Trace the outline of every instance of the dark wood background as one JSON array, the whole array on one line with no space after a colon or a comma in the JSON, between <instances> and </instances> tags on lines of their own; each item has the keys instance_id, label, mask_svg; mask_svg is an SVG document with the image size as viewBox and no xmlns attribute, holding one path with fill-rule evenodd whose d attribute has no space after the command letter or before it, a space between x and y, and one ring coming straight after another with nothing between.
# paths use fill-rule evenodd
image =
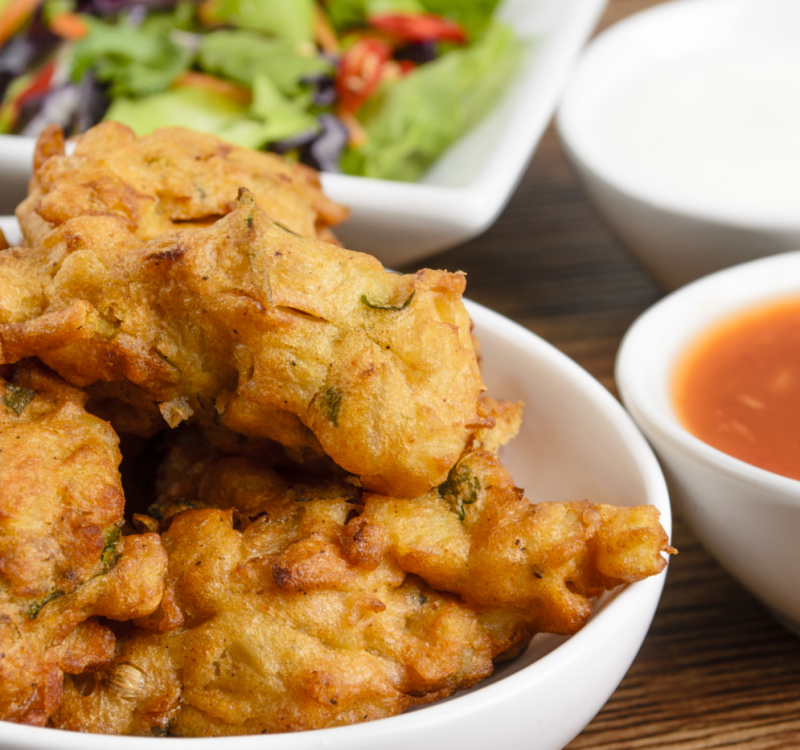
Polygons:
<instances>
[{"instance_id":1,"label":"dark wood background","mask_svg":"<svg viewBox=\"0 0 800 750\"><path fill-rule=\"evenodd\" d=\"M676 517L673 542L681 553L671 561L664 594L644 646L619 688L593 722L569 746L569 750L653 748L660 750L692 750L735 747L739 750L800 748L800 641L775 623L760 604L716 563L685 525ZM428 266L467 271L469 297L523 324L577 361L616 395L612 367L621 338L636 316L663 296L663 291L631 258L588 203L551 127L547 132L511 202L495 225L480 238L426 260ZM653 0L610 0L598 30L642 9L659 4Z\"/></svg>"}]
</instances>

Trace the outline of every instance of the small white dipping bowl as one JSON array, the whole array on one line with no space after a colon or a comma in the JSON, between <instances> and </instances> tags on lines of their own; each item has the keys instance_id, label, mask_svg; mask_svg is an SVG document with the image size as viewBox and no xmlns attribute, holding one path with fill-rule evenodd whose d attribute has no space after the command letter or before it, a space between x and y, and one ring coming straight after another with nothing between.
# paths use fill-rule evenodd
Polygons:
<instances>
[{"instance_id":1,"label":"small white dipping bowl","mask_svg":"<svg viewBox=\"0 0 800 750\"><path fill-rule=\"evenodd\" d=\"M777 620L800 636L800 482L748 464L719 451L690 434L679 422L671 398L674 371L687 349L698 336L744 310L784 298L800 298L800 252L792 252L740 265L694 282L664 298L636 320L624 338L616 362L616 380L624 404L660 457L677 511L722 565L772 611Z\"/></svg>"},{"instance_id":2,"label":"small white dipping bowl","mask_svg":"<svg viewBox=\"0 0 800 750\"><path fill-rule=\"evenodd\" d=\"M353 726L296 733L226 738L222 740L178 739L180 750L208 750L221 742L227 750L406 750L434 748L469 750L560 750L587 725L616 689L637 653L651 623L665 579L663 574L616 590L601 598L589 623L572 638L538 635L523 655L499 668L490 679L452 699L391 718ZM517 483L531 500L588 500L623 505L653 504L660 510L663 527L671 533L671 515L666 485L654 454L621 405L591 376L557 350L519 325L474 303L467 304L482 343L483 373L490 392L501 398L526 401L523 430L501 455ZM162 738L108 737L29 727L0 722L0 749L5 750L129 750L163 750L165 742Z\"/></svg>"},{"instance_id":3,"label":"small white dipping bowl","mask_svg":"<svg viewBox=\"0 0 800 750\"><path fill-rule=\"evenodd\" d=\"M673 289L693 279L738 263L800 247L800 69L800 4L795 0L679 0L636 14L605 31L587 47L566 90L557 115L557 128L568 156L589 195L621 240L666 289Z\"/></svg>"}]
</instances>

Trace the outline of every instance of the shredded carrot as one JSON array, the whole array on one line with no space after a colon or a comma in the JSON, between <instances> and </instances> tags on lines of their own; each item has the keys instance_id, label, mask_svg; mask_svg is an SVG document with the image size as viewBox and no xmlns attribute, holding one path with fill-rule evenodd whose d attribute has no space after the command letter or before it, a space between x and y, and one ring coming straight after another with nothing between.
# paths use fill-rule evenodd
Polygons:
<instances>
[{"instance_id":1,"label":"shredded carrot","mask_svg":"<svg viewBox=\"0 0 800 750\"><path fill-rule=\"evenodd\" d=\"M187 71L179 76L173 83L173 87L191 87L203 89L225 96L241 104L250 104L252 100L252 95L250 90L244 87L217 77L207 74L194 71Z\"/></svg>"},{"instance_id":2,"label":"shredded carrot","mask_svg":"<svg viewBox=\"0 0 800 750\"><path fill-rule=\"evenodd\" d=\"M315 6L314 25L313 31L315 40L322 50L327 54L335 55L339 53L339 41L324 10L319 5Z\"/></svg>"},{"instance_id":3,"label":"shredded carrot","mask_svg":"<svg viewBox=\"0 0 800 750\"><path fill-rule=\"evenodd\" d=\"M42 0L12 0L0 15L0 45L2 45L18 30L33 13L39 5Z\"/></svg>"},{"instance_id":4,"label":"shredded carrot","mask_svg":"<svg viewBox=\"0 0 800 750\"><path fill-rule=\"evenodd\" d=\"M64 12L55 16L51 21L49 25L50 30L57 36L63 39L71 41L77 41L85 37L89 31L89 27L79 14L75 13Z\"/></svg>"}]
</instances>

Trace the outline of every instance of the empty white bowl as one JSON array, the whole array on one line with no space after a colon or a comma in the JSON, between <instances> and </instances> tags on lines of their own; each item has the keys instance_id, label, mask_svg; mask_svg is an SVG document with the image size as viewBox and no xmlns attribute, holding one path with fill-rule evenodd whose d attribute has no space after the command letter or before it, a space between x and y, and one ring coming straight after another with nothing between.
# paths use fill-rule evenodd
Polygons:
<instances>
[{"instance_id":1,"label":"empty white bowl","mask_svg":"<svg viewBox=\"0 0 800 750\"><path fill-rule=\"evenodd\" d=\"M663 299L637 319L624 338L616 364L616 380L624 404L655 449L665 470L675 508L724 567L758 598L788 627L800 635L800 481L780 476L738 460L700 441L680 425L670 398L676 364L696 337L746 308L788 297L800 298L800 251L747 263L698 280Z\"/></svg>"},{"instance_id":2,"label":"empty white bowl","mask_svg":"<svg viewBox=\"0 0 800 750\"><path fill-rule=\"evenodd\" d=\"M324 173L323 184L327 195L353 209L350 220L336 232L348 248L373 254L388 266L397 266L416 260L480 234L493 223L510 198L557 105L568 75L596 24L607 0L504 0L498 11L499 17L508 22L527 47L518 74L497 106L482 122L444 154L419 183L404 183ZM10 214L26 192L34 139L0 135L0 214Z\"/></svg>"},{"instance_id":3,"label":"empty white bowl","mask_svg":"<svg viewBox=\"0 0 800 750\"><path fill-rule=\"evenodd\" d=\"M599 600L593 617L581 631L570 638L538 635L523 656L501 667L489 680L454 698L396 717L353 726L289 734L224 738L226 750L408 750L412 748L458 748L462 750L560 750L584 728L606 702L627 671L649 628L665 580L663 574L611 592ZM623 505L653 504L661 511L661 521L669 534L671 529L670 505L664 479L653 453L620 404L601 385L571 360L524 328L472 302L468 307L482 344L484 378L495 396L526 401L526 413L521 433L502 455L516 482L532 500L588 500ZM160 750L164 739L75 734L0 722L1 750L107 750L110 744L118 750ZM182 750L203 750L212 746L206 739L179 739Z\"/></svg>"},{"instance_id":4,"label":"empty white bowl","mask_svg":"<svg viewBox=\"0 0 800 750\"><path fill-rule=\"evenodd\" d=\"M800 4L795 0L677 0L629 17L598 36L587 48L567 88L557 114L558 131L569 157L591 198L621 240L668 290L721 268L800 247L800 187L800 138Z\"/></svg>"}]
</instances>

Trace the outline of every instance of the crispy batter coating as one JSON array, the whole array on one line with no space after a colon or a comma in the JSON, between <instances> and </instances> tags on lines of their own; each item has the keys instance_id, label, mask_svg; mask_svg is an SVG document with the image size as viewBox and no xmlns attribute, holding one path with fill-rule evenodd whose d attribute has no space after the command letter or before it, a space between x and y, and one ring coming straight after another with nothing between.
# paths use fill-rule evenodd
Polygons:
<instances>
[{"instance_id":1,"label":"crispy batter coating","mask_svg":"<svg viewBox=\"0 0 800 750\"><path fill-rule=\"evenodd\" d=\"M500 401L485 392L480 399L479 413L489 417L485 426L475 431L471 449L473 450L482 449L496 454L501 448L509 443L518 433L522 423L523 411L524 406L523 402Z\"/></svg>"},{"instance_id":2,"label":"crispy batter coating","mask_svg":"<svg viewBox=\"0 0 800 750\"><path fill-rule=\"evenodd\" d=\"M275 154L247 150L227 143L211 135L178 128L158 130L138 139L129 128L113 122L101 123L77 138L74 152L66 157L63 133L58 126L49 126L39 138L34 157L34 173L27 196L16 212L27 245L37 247L53 228L79 216L115 216L142 241L181 228L208 225L235 208L238 189L245 186L254 194L259 206L269 215L302 236L330 241L335 239L329 229L347 218L348 210L324 196L316 172L301 164L291 165Z\"/></svg>"},{"instance_id":3,"label":"crispy batter coating","mask_svg":"<svg viewBox=\"0 0 800 750\"><path fill-rule=\"evenodd\" d=\"M421 577L434 588L458 594L470 607L514 610L525 625L539 632L573 634L583 626L593 610L589 598L623 583L634 582L659 573L667 565L662 553L673 553L654 506L623 507L577 502L530 504L496 456L482 449L466 454L439 488L415 499L398 499L372 494L365 494L362 518L386 530L391 548L402 568Z\"/></svg>"},{"instance_id":4,"label":"crispy batter coating","mask_svg":"<svg viewBox=\"0 0 800 750\"><path fill-rule=\"evenodd\" d=\"M232 510L192 509L175 516L163 538L169 553L170 592L157 614L120 638L115 665L98 674L89 694L68 679L62 705L53 720L53 726L84 731L145 735L163 732L181 736L249 734L319 728L382 718L436 700L477 682L491 672L494 645L481 626L478 615L451 596L434 592L416 577L408 576L389 558L380 554L380 540L370 556L345 547L340 538L350 530L346 520L353 507L346 499L285 500L277 496L263 503L262 515L245 527L235 529Z\"/></svg>"},{"instance_id":5,"label":"crispy batter coating","mask_svg":"<svg viewBox=\"0 0 800 750\"><path fill-rule=\"evenodd\" d=\"M465 284L463 275L426 270L410 276L387 273L373 257L302 238L275 223L243 191L239 208L208 228L165 235L142 245L112 217L86 217L63 223L38 249L0 252L0 301L7 285L10 303L0 302L0 363L35 354L73 384L83 387L102 381L117 385L113 394L151 425L159 421L124 393L132 386L152 415L156 407L170 427L191 418L208 428L217 427L251 438L275 441L298 453L326 454L370 489L398 496L415 497L443 481L475 432L493 424L478 400L483 387L470 335L470 320L461 299Z\"/></svg>"},{"instance_id":6,"label":"crispy batter coating","mask_svg":"<svg viewBox=\"0 0 800 750\"><path fill-rule=\"evenodd\" d=\"M194 736L290 731L369 721L445 697L491 674L493 660L518 653L536 632L575 633L591 611L589 597L607 588L655 574L666 565L661 553L672 552L654 510L574 503L531 505L515 487L494 454L480 449L467 453L441 488L415 500L399 500L367 493L339 479L291 477L241 456L224 456L196 441L186 441L169 455L160 479L162 495L151 511L160 516L169 557L169 589L157 611L120 635L116 661L86 686L69 681L53 726L97 732ZM513 405L494 404L496 413L516 413Z\"/></svg>"},{"instance_id":7,"label":"crispy batter coating","mask_svg":"<svg viewBox=\"0 0 800 750\"><path fill-rule=\"evenodd\" d=\"M59 704L64 672L76 674L102 666L115 657L113 631L89 618L95 615L121 620L147 615L157 607L163 595L166 555L157 534L119 538L124 501L117 468L120 460L116 436L106 423L84 412L85 396L33 361L28 361L7 369L0 383L0 719L42 725Z\"/></svg>"},{"instance_id":8,"label":"crispy batter coating","mask_svg":"<svg viewBox=\"0 0 800 750\"><path fill-rule=\"evenodd\" d=\"M164 461L159 502L153 507L164 522L189 507L232 509L254 518L273 497L289 503L313 497L344 497L358 506L358 515L347 526L379 528L387 549L404 571L418 575L432 588L456 594L473 609L513 611L516 623L524 623L527 632L575 633L584 625L592 610L590 598L624 583L634 582L660 573L667 564L662 553L674 553L654 507L640 506L631 508L592 504L587 501L531 504L525 497L495 453L479 445L467 451L442 485L415 499L397 498L359 491L345 479L317 478L311 483L297 480L297 474L273 469L243 457L225 456L196 441L185 447L176 446ZM505 437L516 428L521 405L492 401L492 413L498 418L496 427L484 435L484 445L497 445L502 438L490 435L494 431Z\"/></svg>"}]
</instances>

